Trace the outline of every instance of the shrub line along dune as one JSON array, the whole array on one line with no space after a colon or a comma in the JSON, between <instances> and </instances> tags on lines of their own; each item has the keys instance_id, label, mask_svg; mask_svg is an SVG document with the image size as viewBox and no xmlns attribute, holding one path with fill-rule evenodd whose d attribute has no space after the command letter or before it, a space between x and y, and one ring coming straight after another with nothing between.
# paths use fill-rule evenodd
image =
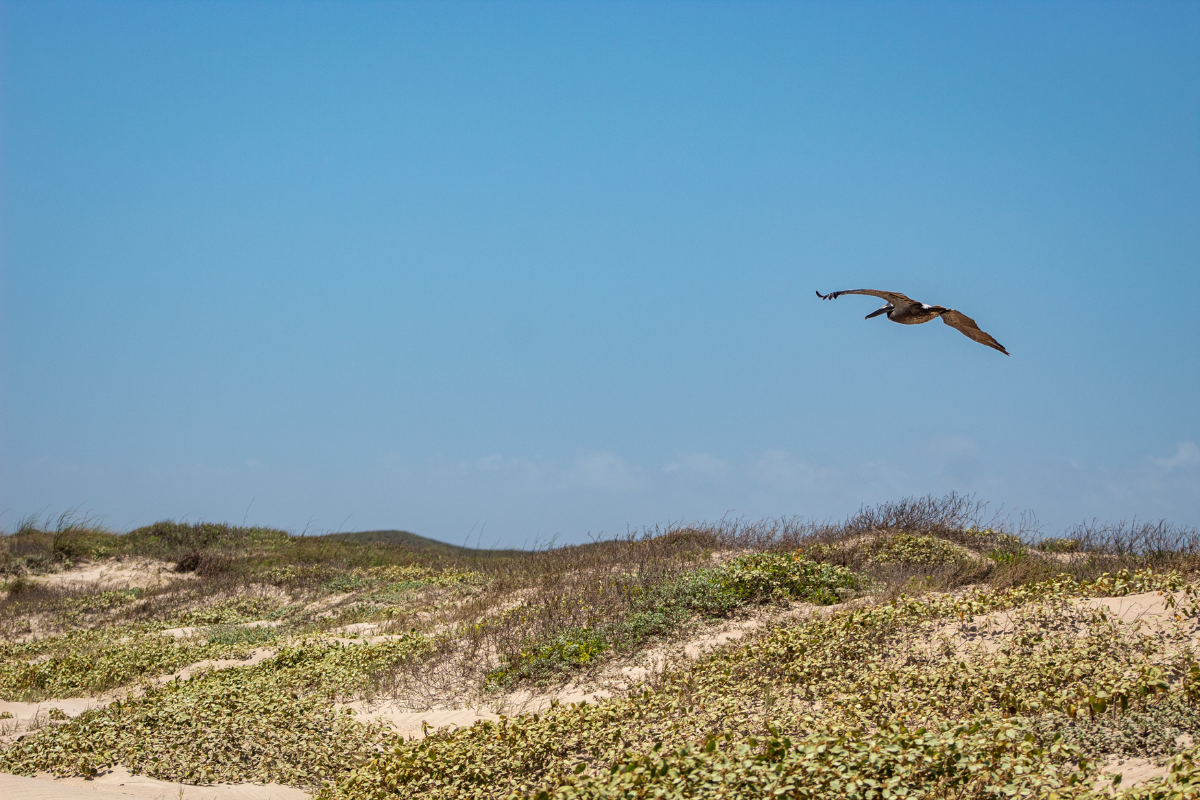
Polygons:
<instances>
[{"instance_id":1,"label":"shrub line along dune","mask_svg":"<svg viewBox=\"0 0 1200 800\"><path fill-rule=\"evenodd\" d=\"M1194 738L1200 733L1199 535L1164 524L1087 525L1050 540L1006 519L986 517L983 504L953 495L884 504L837 524L778 521L669 527L618 540L526 552L459 549L396 530L311 538L263 528L161 523L121 535L65 517L47 526L30 521L0 540L0 699L52 709L24 719L0 716L0 772L94 776L116 767L175 782L279 782L343 800L395 798L1040 797L1200 797ZM379 707L413 712L477 708L482 721L409 740L383 720L351 710ZM729 623L748 635L690 660L682 655ZM1144 765L1149 780L1122 783L1122 761ZM546 699L537 713L511 713L516 697ZM553 697L584 693L604 700L556 704ZM75 707L87 697L92 709L64 714L52 704Z\"/></svg>"}]
</instances>

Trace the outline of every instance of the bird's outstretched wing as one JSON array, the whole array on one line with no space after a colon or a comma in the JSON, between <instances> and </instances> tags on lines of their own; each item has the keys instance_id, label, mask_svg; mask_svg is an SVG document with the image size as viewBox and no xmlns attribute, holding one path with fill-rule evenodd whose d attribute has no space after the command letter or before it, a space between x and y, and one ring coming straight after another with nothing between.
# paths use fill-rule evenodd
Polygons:
<instances>
[{"instance_id":1,"label":"bird's outstretched wing","mask_svg":"<svg viewBox=\"0 0 1200 800\"><path fill-rule=\"evenodd\" d=\"M842 295L866 295L878 297L897 307L914 304L916 302L902 293L874 290L863 290L847 290L837 291L824 295L819 292L816 293L819 298L823 299L832 300Z\"/></svg>"},{"instance_id":2,"label":"bird's outstretched wing","mask_svg":"<svg viewBox=\"0 0 1200 800\"><path fill-rule=\"evenodd\" d=\"M980 329L974 320L962 313L954 310L949 310L941 314L941 318L944 323L956 329L971 339L1008 355L1008 351L990 335Z\"/></svg>"}]
</instances>

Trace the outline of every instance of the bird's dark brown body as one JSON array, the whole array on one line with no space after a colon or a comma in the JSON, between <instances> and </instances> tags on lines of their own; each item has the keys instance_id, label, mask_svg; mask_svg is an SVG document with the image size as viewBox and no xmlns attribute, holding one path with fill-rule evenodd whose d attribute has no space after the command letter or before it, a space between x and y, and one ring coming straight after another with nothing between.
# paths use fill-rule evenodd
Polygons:
<instances>
[{"instance_id":1,"label":"bird's dark brown body","mask_svg":"<svg viewBox=\"0 0 1200 800\"><path fill-rule=\"evenodd\" d=\"M1008 355L1008 351L990 335L980 329L973 319L958 311L940 306L932 306L915 301L901 293L875 290L842 290L823 295L819 292L815 293L820 299L832 300L842 295L855 294L874 296L885 300L887 305L866 316L867 320L884 313L891 321L908 325L921 324L939 317L948 325L958 330L971 339Z\"/></svg>"},{"instance_id":2,"label":"bird's dark brown body","mask_svg":"<svg viewBox=\"0 0 1200 800\"><path fill-rule=\"evenodd\" d=\"M902 324L921 324L937 318L948 309L937 306L930 307L922 304L903 307L893 308L886 313L889 320Z\"/></svg>"}]
</instances>

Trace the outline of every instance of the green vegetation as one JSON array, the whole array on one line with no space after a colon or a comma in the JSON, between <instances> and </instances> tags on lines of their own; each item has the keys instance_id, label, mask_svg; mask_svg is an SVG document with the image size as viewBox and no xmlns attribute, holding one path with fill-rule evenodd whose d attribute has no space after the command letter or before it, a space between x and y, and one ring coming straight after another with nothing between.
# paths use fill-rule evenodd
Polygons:
<instances>
[{"instance_id":1,"label":"green vegetation","mask_svg":"<svg viewBox=\"0 0 1200 800\"><path fill-rule=\"evenodd\" d=\"M179 572L212 575L224 573L257 574L273 567L317 566L334 570L418 564L423 566L492 563L519 556L518 551L483 551L449 545L402 531L387 531L321 536L294 536L278 529L232 526L227 524L159 522L124 534L114 534L89 519L78 520L67 514L41 525L36 519L23 520L15 533L0 536L0 577L47 573L79 562L110 558L146 557L174 561Z\"/></svg>"},{"instance_id":2,"label":"green vegetation","mask_svg":"<svg viewBox=\"0 0 1200 800\"><path fill-rule=\"evenodd\" d=\"M649 588L630 586L626 611L617 620L596 628L571 628L557 632L545 639L526 639L518 653L509 655L502 666L488 673L486 684L505 687L522 682L545 683L580 667L591 665L607 652L617 653L634 651L651 639L679 632L692 617L709 618L728 615L747 606L769 602L788 603L795 600L829 606L861 589L861 579L847 568L814 562L799 554L758 553L735 557L720 567L690 570L671 580Z\"/></svg>"},{"instance_id":3,"label":"green vegetation","mask_svg":"<svg viewBox=\"0 0 1200 800\"><path fill-rule=\"evenodd\" d=\"M327 644L307 644L282 650L275 658L253 667L217 671L186 682L173 682L137 698L85 713L74 721L42 731L0 753L0 769L26 774L41 770L92 776L116 763L161 779L201 783L225 780L317 785L387 738L383 727L358 725L349 715L335 713L328 700L352 697L372 687L395 666L421 654L428 645L422 638L413 636L374 645L344 647Z\"/></svg>"},{"instance_id":4,"label":"green vegetation","mask_svg":"<svg viewBox=\"0 0 1200 800\"><path fill-rule=\"evenodd\" d=\"M952 563L964 557L963 550L944 540L933 536L911 534L901 532L882 538L872 543L871 557L876 563L883 564L893 563L923 565L943 565Z\"/></svg>"},{"instance_id":5,"label":"green vegetation","mask_svg":"<svg viewBox=\"0 0 1200 800\"><path fill-rule=\"evenodd\" d=\"M480 551L463 546L458 546L423 537L410 532L398 530L379 530L375 531L350 532L330 534L324 538L333 541L341 541L357 544L381 544L416 551L434 552L461 557L465 559L471 559L480 557ZM488 556L519 556L521 551L511 550L487 551Z\"/></svg>"},{"instance_id":6,"label":"green vegetation","mask_svg":"<svg viewBox=\"0 0 1200 800\"><path fill-rule=\"evenodd\" d=\"M824 605L836 603L845 596L850 596L860 587L861 579L848 569L830 564L813 562L799 554L782 554L763 553L736 557L718 572L717 580L722 589L743 603L777 600L798 600Z\"/></svg>"},{"instance_id":7,"label":"green vegetation","mask_svg":"<svg viewBox=\"0 0 1200 800\"><path fill-rule=\"evenodd\" d=\"M847 781L878 781L879 775L859 764L861 754L894 753L932 743L947 750L929 758L964 765L993 758L1013 767L1013 775L991 773L974 778L993 782L1027 774L1012 758L1057 754L1037 769L1048 772L1046 787L1074 785L1087 770L1078 749L1054 738L1077 717L1161 708L1159 701L1190 702L1191 678L1173 694L1164 678L1188 663L1167 645L1182 645L1180 638L1137 637L1094 612L1063 613L1064 628L1052 637L1044 635L1045 612L1070 608L1071 598L1179 589L1179 574L1125 573L1084 584L1067 579L1013 590L977 590L959 598L908 599L844 612L776 629L748 646L728 649L668 677L659 689L598 705L560 706L545 712L399 746L358 770L339 787L337 796L358 800L410 794L433 797L502 797L508 791L609 796L641 796L614 776L637 773L651 784L686 765L700 777L715 771L737 784L743 778L730 773L730 757L749 770L808 770L818 749L839 740L843 753L822 751L816 760L834 771L811 797L845 796ZM1017 607L1024 609L1009 643L995 653L977 652L968 660L953 650L930 651L926 643L929 624L944 621L964 625L975 616ZM946 775L919 759L916 773L889 773L907 780L932 781L930 791L980 790L969 780L938 784ZM717 795L729 789L719 784L680 792L679 797ZM1051 720L1050 729L1032 727L1026 718ZM1200 733L1184 718L1186 731Z\"/></svg>"},{"instance_id":8,"label":"green vegetation","mask_svg":"<svg viewBox=\"0 0 1200 800\"><path fill-rule=\"evenodd\" d=\"M94 775L115 765L176 782L273 781L313 789L329 800L427 798L1098 797L1095 780L1111 756L1151 758L1171 766L1168 777L1114 791L1128 798L1200 797L1195 741L1200 738L1200 658L1190 637L1200 620L1197 533L1160 524L1081 528L1048 540L982 517L979 504L955 496L905 501L865 510L839 526L780 521L683 527L612 541L525 553L471 551L396 532L298 538L272 529L161 523L122 536L65 520L0 537L0 697L13 701L90 695L108 703L71 720L58 709L0 750L0 770ZM383 724L364 724L335 704L368 699L415 709L505 701L508 692L553 692L564 684L610 681L647 652L665 653L725 620L744 622L755 633L694 661L676 660L602 703L565 704L405 742ZM169 569L137 586L77 585L41 577L98 558ZM1112 609L1130 594L1160 604L1152 625L1124 624ZM159 680L182 667L219 658L229 669L194 669L188 680Z\"/></svg>"},{"instance_id":9,"label":"green vegetation","mask_svg":"<svg viewBox=\"0 0 1200 800\"><path fill-rule=\"evenodd\" d=\"M1103 760L1105 756L1164 758L1179 750L1179 739L1200 730L1200 708L1192 704L1183 694L1175 693L1164 696L1142 710L1128 709L1119 715L1103 714L1092 716L1077 715L1075 719L1065 723L1059 717L1049 716L1037 719L1032 726L1040 736L1061 734L1063 741L1078 748L1081 754L1091 760Z\"/></svg>"},{"instance_id":10,"label":"green vegetation","mask_svg":"<svg viewBox=\"0 0 1200 800\"><path fill-rule=\"evenodd\" d=\"M1079 551L1079 541L1073 538L1055 537L1047 537L1037 543L1037 549L1044 552L1059 553L1075 553Z\"/></svg>"},{"instance_id":11,"label":"green vegetation","mask_svg":"<svg viewBox=\"0 0 1200 800\"><path fill-rule=\"evenodd\" d=\"M12 535L0 537L0 576L17 576L31 572L45 572L65 563L69 564L76 560L88 558L101 558L116 554L121 549L120 539L89 520L76 520L69 514L63 514L57 520L40 527L35 519L22 520Z\"/></svg>"},{"instance_id":12,"label":"green vegetation","mask_svg":"<svg viewBox=\"0 0 1200 800\"><path fill-rule=\"evenodd\" d=\"M0 646L0 695L11 700L36 700L98 694L119 687L137 683L144 678L170 673L188 664L211 658L245 659L249 654L245 648L212 643L202 640L177 642L169 637L132 628L112 630L79 630L27 643L6 643Z\"/></svg>"}]
</instances>

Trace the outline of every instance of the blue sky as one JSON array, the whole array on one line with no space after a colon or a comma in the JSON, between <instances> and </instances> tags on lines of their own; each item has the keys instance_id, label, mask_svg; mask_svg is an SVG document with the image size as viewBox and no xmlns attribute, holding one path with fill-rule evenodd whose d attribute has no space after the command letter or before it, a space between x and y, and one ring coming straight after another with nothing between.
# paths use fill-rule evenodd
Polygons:
<instances>
[{"instance_id":1,"label":"blue sky","mask_svg":"<svg viewBox=\"0 0 1200 800\"><path fill-rule=\"evenodd\" d=\"M1038 515L1050 533L1085 519L1160 518L1200 525L1200 4L832 3L2 3L0 287L3 445L0 524L76 508L121 531L162 518L261 523L308 531L401 527L448 541L503 545L582 540L670 522L724 517L840 517L869 502L955 490ZM936 322L911 328L862 317L878 304L857 296L821 304L812 292L864 287L899 291L969 313L1013 353L1009 359Z\"/></svg>"}]
</instances>

